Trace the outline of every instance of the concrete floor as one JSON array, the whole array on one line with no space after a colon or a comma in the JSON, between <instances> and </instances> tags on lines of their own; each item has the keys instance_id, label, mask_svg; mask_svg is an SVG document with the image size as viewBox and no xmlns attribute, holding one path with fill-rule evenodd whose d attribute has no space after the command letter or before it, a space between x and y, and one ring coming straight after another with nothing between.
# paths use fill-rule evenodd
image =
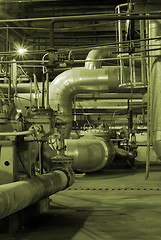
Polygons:
<instances>
[{"instance_id":1,"label":"concrete floor","mask_svg":"<svg viewBox=\"0 0 161 240\"><path fill-rule=\"evenodd\" d=\"M51 196L51 207L50 211L35 219L26 226L18 233L11 236L3 236L2 239L19 240L55 240L66 240L70 239L75 240L115 240L130 239L139 240L144 239L152 240L161 239L161 164L156 164L151 167L150 178L145 181L145 170L140 164L134 169L128 169L108 170L87 175L77 174L75 184L68 189Z\"/></svg>"}]
</instances>

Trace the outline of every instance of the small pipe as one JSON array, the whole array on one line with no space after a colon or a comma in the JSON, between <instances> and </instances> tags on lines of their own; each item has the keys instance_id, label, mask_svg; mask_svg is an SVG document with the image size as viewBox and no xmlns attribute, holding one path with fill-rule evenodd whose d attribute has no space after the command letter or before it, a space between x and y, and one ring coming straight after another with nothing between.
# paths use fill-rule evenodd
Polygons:
<instances>
[{"instance_id":1,"label":"small pipe","mask_svg":"<svg viewBox=\"0 0 161 240\"><path fill-rule=\"evenodd\" d=\"M53 20L49 19L51 20L49 25L50 43L50 47L53 48L54 48L54 24L57 22L71 22L80 21L97 20L133 20L150 19L161 19L161 15L160 13L152 15L149 12L149 15L139 15L141 14L136 15L136 13L132 14L131 14L127 16L126 13L122 13L124 14L113 15L115 14L103 14L89 15L71 16L55 17L51 19Z\"/></svg>"},{"instance_id":2,"label":"small pipe","mask_svg":"<svg viewBox=\"0 0 161 240\"><path fill-rule=\"evenodd\" d=\"M87 15L73 16L55 17L36 18L12 19L2 19L1 18L0 23L15 22L41 21L47 21L51 20L56 21L71 21L71 18L75 18L74 19L73 21L80 20L105 20L133 20L150 19L161 19L161 17L160 12L149 12L149 15L144 16L144 17L139 15L143 13L141 12L136 12L132 14L129 15L131 16L126 16L126 13L123 13L119 15L109 14L103 14Z\"/></svg>"},{"instance_id":3,"label":"small pipe","mask_svg":"<svg viewBox=\"0 0 161 240\"><path fill-rule=\"evenodd\" d=\"M0 132L0 136L17 136L30 135L34 133L34 130L30 130L28 131L14 132Z\"/></svg>"},{"instance_id":4,"label":"small pipe","mask_svg":"<svg viewBox=\"0 0 161 240\"><path fill-rule=\"evenodd\" d=\"M49 108L49 72L46 72L46 107Z\"/></svg>"},{"instance_id":5,"label":"small pipe","mask_svg":"<svg viewBox=\"0 0 161 240\"><path fill-rule=\"evenodd\" d=\"M112 58L106 58L100 59L84 60L74 60L74 63L89 62L95 62L93 61L98 62L106 61L119 60L117 59L119 58L116 57ZM154 57L154 55L152 56L135 56L135 55L132 57L128 57L130 56L124 57L120 57L119 59L138 59L152 57ZM16 63L42 63L42 60L23 60L21 61L16 61ZM154 51L161 50L161 48L155 48L157 49L153 48L155 49L145 50L145 52ZM10 61L0 61L0 63L15 63L15 61L11 60L12 61L8 60ZM135 53L140 53L144 51L138 51ZM46 60L43 62L47 63L50 61ZM158 55L155 55L155 57L158 57ZM67 62L69 61L64 61ZM63 67L62 69L64 69Z\"/></svg>"},{"instance_id":6,"label":"small pipe","mask_svg":"<svg viewBox=\"0 0 161 240\"><path fill-rule=\"evenodd\" d=\"M45 101L45 75L43 72L42 77L42 106L44 109L45 103L44 105Z\"/></svg>"},{"instance_id":7,"label":"small pipe","mask_svg":"<svg viewBox=\"0 0 161 240\"><path fill-rule=\"evenodd\" d=\"M146 84L147 80L146 69L146 61L143 57L141 60L141 80L143 84ZM145 22L144 20L140 20L140 39L144 39L145 37ZM140 44L141 51L144 51L146 49L147 51L146 47L146 43L145 41L141 41ZM142 52L141 55L142 56L144 57L145 53L146 52Z\"/></svg>"},{"instance_id":8,"label":"small pipe","mask_svg":"<svg viewBox=\"0 0 161 240\"><path fill-rule=\"evenodd\" d=\"M136 158L136 153L129 152L123 149L119 148L115 146L115 158L117 158L121 160L124 160L122 159L126 160L130 160L130 161L134 160L135 156Z\"/></svg>"}]
</instances>

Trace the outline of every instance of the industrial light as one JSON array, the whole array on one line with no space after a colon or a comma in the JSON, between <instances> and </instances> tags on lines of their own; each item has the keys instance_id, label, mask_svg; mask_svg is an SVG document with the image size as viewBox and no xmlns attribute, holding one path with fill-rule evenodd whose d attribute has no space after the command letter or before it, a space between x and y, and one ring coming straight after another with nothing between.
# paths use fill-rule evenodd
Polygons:
<instances>
[{"instance_id":1,"label":"industrial light","mask_svg":"<svg viewBox=\"0 0 161 240\"><path fill-rule=\"evenodd\" d=\"M24 55L27 51L27 49L21 48L19 48L18 51L19 54Z\"/></svg>"}]
</instances>

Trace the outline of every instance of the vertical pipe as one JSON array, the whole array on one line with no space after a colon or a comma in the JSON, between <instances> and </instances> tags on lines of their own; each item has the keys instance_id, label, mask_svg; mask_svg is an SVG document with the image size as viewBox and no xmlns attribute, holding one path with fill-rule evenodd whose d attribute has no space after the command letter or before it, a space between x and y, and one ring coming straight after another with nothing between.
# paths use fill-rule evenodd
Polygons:
<instances>
[{"instance_id":1,"label":"vertical pipe","mask_svg":"<svg viewBox=\"0 0 161 240\"><path fill-rule=\"evenodd\" d=\"M45 101L44 102L45 98L45 75L43 72L42 79L42 108L44 108L44 107L45 103L44 105Z\"/></svg>"},{"instance_id":2,"label":"vertical pipe","mask_svg":"<svg viewBox=\"0 0 161 240\"><path fill-rule=\"evenodd\" d=\"M54 26L55 22L53 21L51 21L49 25L49 40L50 48L54 48Z\"/></svg>"},{"instance_id":3,"label":"vertical pipe","mask_svg":"<svg viewBox=\"0 0 161 240\"><path fill-rule=\"evenodd\" d=\"M145 49L146 51L146 43L145 41L141 41L140 44L140 48L142 52L141 55L142 59L141 57L141 80L143 85L146 85L147 79L146 64L146 59L142 58L146 55ZM145 20L140 20L140 38L141 40L145 38Z\"/></svg>"},{"instance_id":4,"label":"vertical pipe","mask_svg":"<svg viewBox=\"0 0 161 240\"><path fill-rule=\"evenodd\" d=\"M118 20L118 36L119 40L118 38L119 41L119 52L122 52L123 51L123 47L121 43L120 42L122 42L122 29L121 22L122 21ZM122 59L119 60L120 64L120 84L122 85L124 82L123 72L124 62ZM117 9L119 15L121 13L120 11L120 7L119 5ZM120 53L118 57L122 55Z\"/></svg>"},{"instance_id":5,"label":"vertical pipe","mask_svg":"<svg viewBox=\"0 0 161 240\"><path fill-rule=\"evenodd\" d=\"M30 78L30 109L32 106L32 78Z\"/></svg>"},{"instance_id":6,"label":"vertical pipe","mask_svg":"<svg viewBox=\"0 0 161 240\"><path fill-rule=\"evenodd\" d=\"M48 110L49 106L49 73L47 70L46 75L46 107Z\"/></svg>"},{"instance_id":7,"label":"vertical pipe","mask_svg":"<svg viewBox=\"0 0 161 240\"><path fill-rule=\"evenodd\" d=\"M8 100L10 104L11 98L11 79L8 75L8 63L6 63L6 76L8 76ZM9 50L9 31L8 26L7 24L6 33L6 52L10 51ZM6 62L8 60L6 55Z\"/></svg>"},{"instance_id":8,"label":"vertical pipe","mask_svg":"<svg viewBox=\"0 0 161 240\"><path fill-rule=\"evenodd\" d=\"M151 123L151 94L150 77L150 69L149 58L147 58L146 61L146 78L147 84L147 141L146 158L146 168L145 179L147 179L149 178L150 166L150 151L151 133L150 135L151 131L150 129ZM149 20L146 20L146 38L150 37L149 36ZM149 41L146 41L146 48L148 51L149 47ZM146 53L149 55L149 52Z\"/></svg>"},{"instance_id":9,"label":"vertical pipe","mask_svg":"<svg viewBox=\"0 0 161 240\"><path fill-rule=\"evenodd\" d=\"M37 75L33 74L34 80L34 85L35 99L35 105L37 108L38 104L38 96L37 85L37 81L36 76Z\"/></svg>"}]
</instances>

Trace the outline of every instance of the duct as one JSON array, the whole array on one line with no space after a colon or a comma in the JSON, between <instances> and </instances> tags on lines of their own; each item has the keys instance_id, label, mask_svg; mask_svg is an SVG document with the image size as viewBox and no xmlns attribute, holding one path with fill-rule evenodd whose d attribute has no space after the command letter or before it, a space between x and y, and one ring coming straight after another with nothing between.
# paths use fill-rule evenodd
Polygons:
<instances>
[{"instance_id":1,"label":"duct","mask_svg":"<svg viewBox=\"0 0 161 240\"><path fill-rule=\"evenodd\" d=\"M97 137L92 134L91 135L87 135L78 139L65 139L66 150L65 154L68 156L72 156L73 158L73 162L72 169L77 170L85 172L92 172L100 170L105 167L110 165L112 162L114 158L115 152L114 147L111 141L107 139L107 141L100 137Z\"/></svg>"},{"instance_id":2,"label":"duct","mask_svg":"<svg viewBox=\"0 0 161 240\"><path fill-rule=\"evenodd\" d=\"M49 91L49 95L50 105L52 109L59 112L58 119L66 125L64 134L64 138L69 138L70 133L72 126L72 100L73 96L79 93L102 92L118 92L119 84L119 72L120 68L116 66L110 66L106 68L94 69L89 70L85 68L74 68L70 70L64 72L59 75L54 79L50 85Z\"/></svg>"},{"instance_id":3,"label":"duct","mask_svg":"<svg viewBox=\"0 0 161 240\"><path fill-rule=\"evenodd\" d=\"M86 59L86 60L90 60L90 61L89 62L85 62L85 68L88 69L96 69L101 67L102 62L98 61L99 62L95 61L92 62L91 60L93 60L97 59L101 59L105 57L110 57L112 54L112 49L106 48L101 48L99 49L95 49L90 51L87 56Z\"/></svg>"},{"instance_id":4,"label":"duct","mask_svg":"<svg viewBox=\"0 0 161 240\"><path fill-rule=\"evenodd\" d=\"M0 186L0 219L1 219L10 215L25 208L26 207L34 203L55 193L64 189L68 186L69 176L71 179L69 180L73 181L73 175L69 173L70 174L66 174L66 172L59 170L57 170L52 173L36 176L32 178L22 181L6 184Z\"/></svg>"},{"instance_id":5,"label":"duct","mask_svg":"<svg viewBox=\"0 0 161 240\"><path fill-rule=\"evenodd\" d=\"M151 56L156 55L158 55L158 57L151 57L150 60L150 81L152 97L151 110L151 124L152 142L154 150L156 153L159 159L161 160L161 106L160 108L161 100L161 50L150 51ZM154 38L160 36L161 36L161 20L151 20L149 26L149 32L150 38L152 37ZM157 39L153 40L152 39L149 43L151 47L156 46L156 45L160 47L161 45L161 40Z\"/></svg>"}]
</instances>

